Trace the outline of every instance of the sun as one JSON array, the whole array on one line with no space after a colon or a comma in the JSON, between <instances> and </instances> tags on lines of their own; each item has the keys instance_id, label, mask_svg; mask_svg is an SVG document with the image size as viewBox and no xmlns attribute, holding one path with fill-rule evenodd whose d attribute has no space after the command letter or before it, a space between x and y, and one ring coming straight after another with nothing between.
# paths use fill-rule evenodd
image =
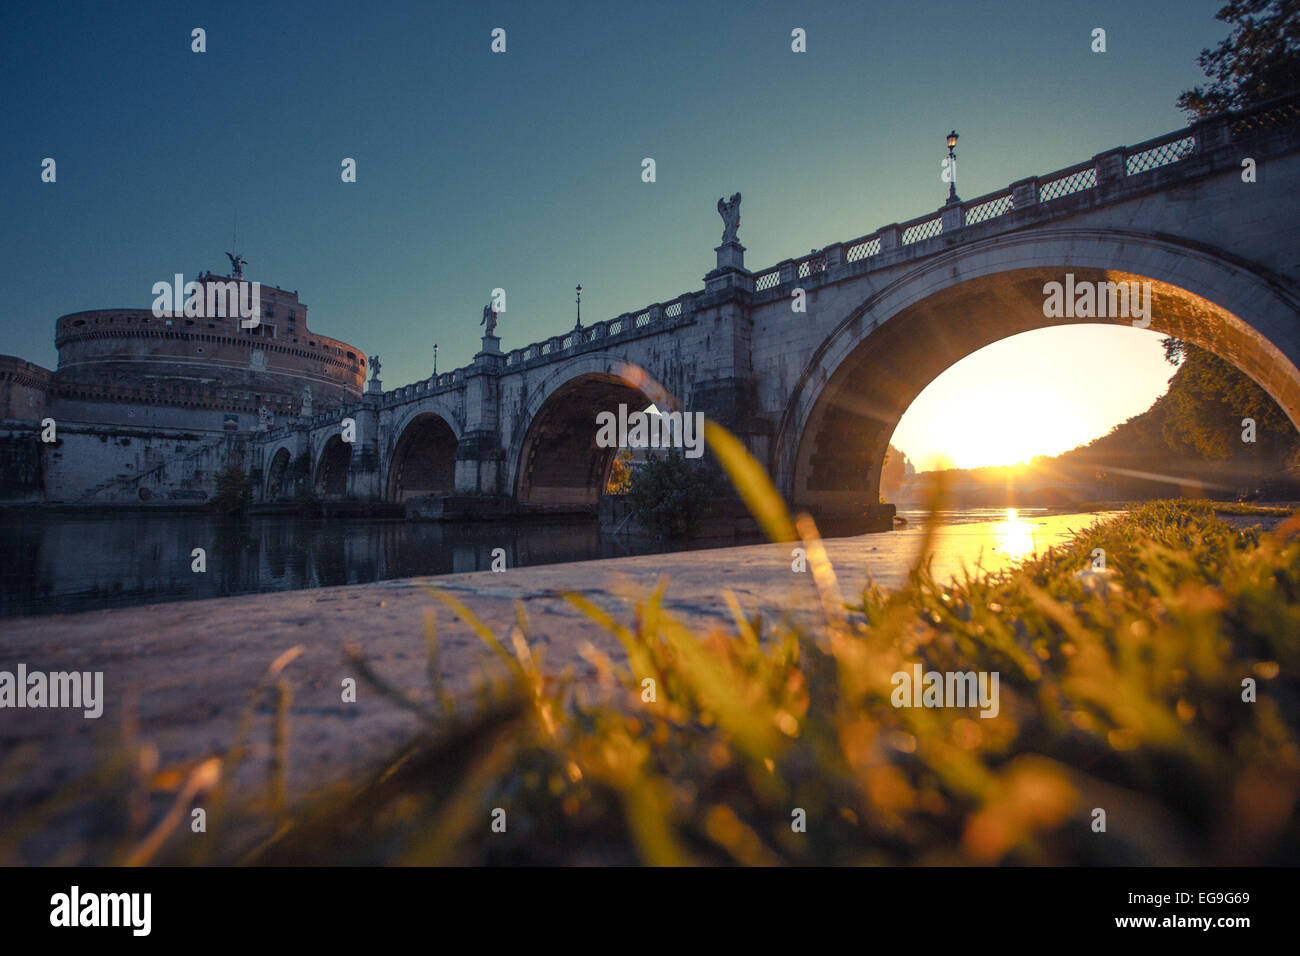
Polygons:
<instances>
[{"instance_id":1,"label":"sun","mask_svg":"<svg viewBox=\"0 0 1300 956\"><path fill-rule=\"evenodd\" d=\"M931 446L942 449L955 467L966 468L1029 463L1035 456L1058 453L1076 445L1079 436L1089 430L1091 421L1085 409L1080 409L1077 397L1042 391L1023 381L992 381L968 389L959 402L948 406L945 415L931 419L926 430Z\"/></svg>"}]
</instances>

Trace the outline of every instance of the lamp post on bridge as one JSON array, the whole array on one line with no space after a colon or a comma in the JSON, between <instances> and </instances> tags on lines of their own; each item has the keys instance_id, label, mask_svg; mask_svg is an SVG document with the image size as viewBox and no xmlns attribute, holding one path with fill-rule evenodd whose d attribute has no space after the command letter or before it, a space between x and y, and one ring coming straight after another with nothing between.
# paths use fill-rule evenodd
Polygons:
<instances>
[{"instance_id":1,"label":"lamp post on bridge","mask_svg":"<svg viewBox=\"0 0 1300 956\"><path fill-rule=\"evenodd\" d=\"M949 190L947 202L951 204L961 202L955 190L956 169L955 162L955 147L959 137L954 128L948 135L946 139L948 151L948 174Z\"/></svg>"},{"instance_id":2,"label":"lamp post on bridge","mask_svg":"<svg viewBox=\"0 0 1300 956\"><path fill-rule=\"evenodd\" d=\"M436 380L437 374L438 344L435 342L433 349L434 356L433 367L433 376Z\"/></svg>"},{"instance_id":3,"label":"lamp post on bridge","mask_svg":"<svg viewBox=\"0 0 1300 956\"><path fill-rule=\"evenodd\" d=\"M582 331L581 318L581 310L580 312L582 287L579 283L576 287L577 318L574 331Z\"/></svg>"}]
</instances>

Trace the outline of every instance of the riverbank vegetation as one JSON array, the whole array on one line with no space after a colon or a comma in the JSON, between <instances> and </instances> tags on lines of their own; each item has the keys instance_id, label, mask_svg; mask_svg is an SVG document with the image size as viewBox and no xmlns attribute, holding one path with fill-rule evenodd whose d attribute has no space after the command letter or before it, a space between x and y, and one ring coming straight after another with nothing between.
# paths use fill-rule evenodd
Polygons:
<instances>
[{"instance_id":1,"label":"riverbank vegetation","mask_svg":"<svg viewBox=\"0 0 1300 956\"><path fill-rule=\"evenodd\" d=\"M1283 505L1259 505L1249 503L1214 501L1207 499L1181 499L1176 503L1179 507L1226 516L1254 516L1266 518L1285 518L1295 513L1296 508ZM1108 512L1133 510L1143 507L1143 502L1098 501L1100 502L1080 502L1071 506L1070 511L1081 513Z\"/></svg>"},{"instance_id":2,"label":"riverbank vegetation","mask_svg":"<svg viewBox=\"0 0 1300 956\"><path fill-rule=\"evenodd\" d=\"M246 514L253 498L253 485L246 473L242 460L232 462L219 471L215 477L216 491L209 504L212 511L219 515L229 516Z\"/></svg>"},{"instance_id":3,"label":"riverbank vegetation","mask_svg":"<svg viewBox=\"0 0 1300 956\"><path fill-rule=\"evenodd\" d=\"M629 473L624 482L632 517L651 534L670 539L684 539L694 537L703 519L710 514L713 502L721 490L714 474L700 464L684 457L674 448L663 455L651 457Z\"/></svg>"}]
</instances>

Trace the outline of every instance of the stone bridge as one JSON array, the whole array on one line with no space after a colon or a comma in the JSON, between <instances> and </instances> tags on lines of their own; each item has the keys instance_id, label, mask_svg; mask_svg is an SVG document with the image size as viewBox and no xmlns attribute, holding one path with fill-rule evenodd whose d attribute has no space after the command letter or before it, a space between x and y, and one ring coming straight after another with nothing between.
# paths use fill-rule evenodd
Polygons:
<instances>
[{"instance_id":1,"label":"stone bridge","mask_svg":"<svg viewBox=\"0 0 1300 956\"><path fill-rule=\"evenodd\" d=\"M1079 164L966 201L954 198L935 212L753 272L744 268L741 244L724 240L702 290L503 353L490 335L471 365L396 389L383 390L374 379L359 403L255 436L250 459L262 501L288 497L305 483L325 498L398 503L418 498L464 509L595 511L615 452L595 446L597 411L649 405L703 412L741 437L792 505L866 529L888 519L877 494L884 451L899 418L928 383L961 358L1004 337L1048 326L1079 323L1135 324L1129 316L1045 316L1047 282L1150 282L1151 329L1192 341L1226 358L1260 384L1300 427L1300 155L1300 96L1289 96L1240 113L1220 115L1137 145L1107 150ZM343 441L344 418L355 421L355 441ZM1105 388L1108 369L1097 368L1098 387Z\"/></svg>"}]
</instances>

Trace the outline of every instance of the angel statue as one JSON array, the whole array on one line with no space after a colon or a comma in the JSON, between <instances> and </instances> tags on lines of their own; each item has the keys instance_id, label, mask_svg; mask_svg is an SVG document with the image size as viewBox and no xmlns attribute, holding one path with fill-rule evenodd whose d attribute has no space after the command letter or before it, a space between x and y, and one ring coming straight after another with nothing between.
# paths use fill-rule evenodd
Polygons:
<instances>
[{"instance_id":1,"label":"angel statue","mask_svg":"<svg viewBox=\"0 0 1300 956\"><path fill-rule=\"evenodd\" d=\"M227 252L226 254L230 260L234 278L239 279L243 278L243 266L247 264L247 260L240 255Z\"/></svg>"},{"instance_id":2,"label":"angel statue","mask_svg":"<svg viewBox=\"0 0 1300 956\"><path fill-rule=\"evenodd\" d=\"M482 319L480 324L486 326L485 336L490 336L494 335L497 322L497 314L490 303L484 307Z\"/></svg>"},{"instance_id":3,"label":"angel statue","mask_svg":"<svg viewBox=\"0 0 1300 956\"><path fill-rule=\"evenodd\" d=\"M369 361L371 377L376 380L379 378L381 367L380 356L377 354L369 357Z\"/></svg>"},{"instance_id":4,"label":"angel statue","mask_svg":"<svg viewBox=\"0 0 1300 956\"><path fill-rule=\"evenodd\" d=\"M723 244L737 241L737 233L740 221L740 211L741 195L738 191L726 202L720 197L718 201L717 209L724 222L724 232L722 238Z\"/></svg>"}]
</instances>

